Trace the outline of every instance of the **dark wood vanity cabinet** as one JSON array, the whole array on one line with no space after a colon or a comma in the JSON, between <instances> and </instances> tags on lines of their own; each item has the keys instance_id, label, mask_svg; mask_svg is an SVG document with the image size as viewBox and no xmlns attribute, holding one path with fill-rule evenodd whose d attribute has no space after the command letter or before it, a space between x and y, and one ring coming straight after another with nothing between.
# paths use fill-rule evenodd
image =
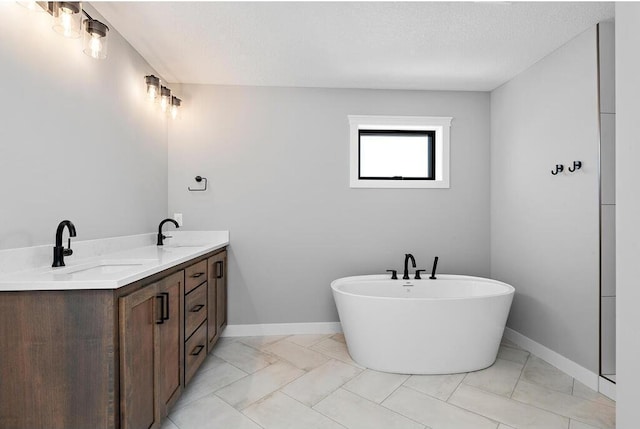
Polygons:
<instances>
[{"instance_id":1,"label":"dark wood vanity cabinet","mask_svg":"<svg viewBox=\"0 0 640 429\"><path fill-rule=\"evenodd\" d=\"M159 419L159 411L157 405L157 358L158 330L155 323L159 312L156 302L157 292L157 287L147 287L120 299L121 322L120 329L121 398L122 428L126 429L137 428L152 428Z\"/></svg>"},{"instance_id":2,"label":"dark wood vanity cabinet","mask_svg":"<svg viewBox=\"0 0 640 429\"><path fill-rule=\"evenodd\" d=\"M0 429L156 429L197 369L220 334L220 328L226 324L226 252L223 248L115 290L77 290L0 292ZM213 344L209 336L209 326L215 326Z\"/></svg>"},{"instance_id":3,"label":"dark wood vanity cabinet","mask_svg":"<svg viewBox=\"0 0 640 429\"><path fill-rule=\"evenodd\" d=\"M184 286L183 272L179 272L162 280L158 284L158 293L166 299L162 302L166 307L164 320L158 324L159 330L158 370L159 378L159 403L161 415L165 415L181 394L184 383L182 377L183 357L181 344L184 338L183 310Z\"/></svg>"},{"instance_id":4,"label":"dark wood vanity cabinet","mask_svg":"<svg viewBox=\"0 0 640 429\"><path fill-rule=\"evenodd\" d=\"M119 428L117 312L112 290L66 290L62 291L34 291L0 292L0 428L15 429L64 429Z\"/></svg>"},{"instance_id":5,"label":"dark wood vanity cabinet","mask_svg":"<svg viewBox=\"0 0 640 429\"><path fill-rule=\"evenodd\" d=\"M183 311L184 271L179 271L155 283L150 284L131 294L119 298L120 362L120 379L121 429L151 428L157 425L180 394L182 389L182 351Z\"/></svg>"},{"instance_id":6,"label":"dark wood vanity cabinet","mask_svg":"<svg viewBox=\"0 0 640 429\"><path fill-rule=\"evenodd\" d=\"M185 270L188 286L186 290L185 303L185 315L186 320L185 324L184 369L184 385L188 384L206 357L207 353L207 319L208 315L207 308L208 307L207 296L208 279L207 272L207 260L203 260Z\"/></svg>"},{"instance_id":7,"label":"dark wood vanity cabinet","mask_svg":"<svg viewBox=\"0 0 640 429\"><path fill-rule=\"evenodd\" d=\"M227 279L226 275L227 265L227 252L224 250L207 259L208 267L208 322L208 351L210 352L218 339L222 330L226 326L227 320Z\"/></svg>"},{"instance_id":8,"label":"dark wood vanity cabinet","mask_svg":"<svg viewBox=\"0 0 640 429\"><path fill-rule=\"evenodd\" d=\"M185 302L186 325L185 330L185 385L187 385L207 355L213 348L219 337L222 330L226 324L227 316L227 284L226 280L227 260L227 253L224 249L185 270L187 284Z\"/></svg>"}]
</instances>

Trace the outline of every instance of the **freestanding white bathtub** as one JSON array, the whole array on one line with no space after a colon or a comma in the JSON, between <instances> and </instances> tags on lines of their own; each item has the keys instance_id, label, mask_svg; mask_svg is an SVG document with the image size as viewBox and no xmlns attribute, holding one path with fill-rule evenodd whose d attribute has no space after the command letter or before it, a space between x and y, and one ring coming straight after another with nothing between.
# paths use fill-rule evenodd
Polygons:
<instances>
[{"instance_id":1,"label":"freestanding white bathtub","mask_svg":"<svg viewBox=\"0 0 640 429\"><path fill-rule=\"evenodd\" d=\"M349 351L353 359L360 365L379 371L408 374L444 374L474 371L491 366L495 361L514 294L514 288L506 283L484 278L454 275L438 275L436 280L391 280L389 275L369 275L336 279L331 285Z\"/></svg>"}]
</instances>

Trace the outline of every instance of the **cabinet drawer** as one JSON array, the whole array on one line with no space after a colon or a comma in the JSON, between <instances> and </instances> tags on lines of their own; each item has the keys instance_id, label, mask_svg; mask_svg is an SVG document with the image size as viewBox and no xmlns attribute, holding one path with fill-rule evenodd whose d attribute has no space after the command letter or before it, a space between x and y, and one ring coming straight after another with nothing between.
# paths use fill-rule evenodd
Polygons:
<instances>
[{"instance_id":1,"label":"cabinet drawer","mask_svg":"<svg viewBox=\"0 0 640 429\"><path fill-rule=\"evenodd\" d=\"M207 264L205 259L185 269L185 293L189 292L207 280Z\"/></svg>"},{"instance_id":2,"label":"cabinet drawer","mask_svg":"<svg viewBox=\"0 0 640 429\"><path fill-rule=\"evenodd\" d=\"M188 384L195 373L206 357L207 353L206 346L207 346L206 323L202 323L191 337L185 342L185 384Z\"/></svg>"},{"instance_id":3,"label":"cabinet drawer","mask_svg":"<svg viewBox=\"0 0 640 429\"><path fill-rule=\"evenodd\" d=\"M185 300L185 339L189 338L192 334L207 318L207 282L205 282L186 295Z\"/></svg>"}]
</instances>

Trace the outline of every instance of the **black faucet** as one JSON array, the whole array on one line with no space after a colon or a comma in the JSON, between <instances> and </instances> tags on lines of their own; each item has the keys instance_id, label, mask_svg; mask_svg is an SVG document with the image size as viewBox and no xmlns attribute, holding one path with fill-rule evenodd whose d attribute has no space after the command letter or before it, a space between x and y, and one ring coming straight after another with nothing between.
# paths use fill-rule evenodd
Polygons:
<instances>
[{"instance_id":1,"label":"black faucet","mask_svg":"<svg viewBox=\"0 0 640 429\"><path fill-rule=\"evenodd\" d=\"M439 257L437 255L434 260L434 262L432 268L432 273L429 279L436 279L436 275L435 277L437 265Z\"/></svg>"},{"instance_id":2,"label":"black faucet","mask_svg":"<svg viewBox=\"0 0 640 429\"><path fill-rule=\"evenodd\" d=\"M74 224L68 220L64 220L57 226L55 247L53 249L53 260L52 267L58 267L65 266L64 260L64 256L69 256L74 253L70 247L70 238L68 240L68 248L65 249L62 243L62 238L65 227L67 227L69 231L69 237L76 237L76 230Z\"/></svg>"},{"instance_id":3,"label":"black faucet","mask_svg":"<svg viewBox=\"0 0 640 429\"><path fill-rule=\"evenodd\" d=\"M160 222L158 230L157 240L157 244L158 246L162 246L164 244L163 241L166 238L171 238L171 236L167 236L163 235L162 230L163 225L168 222L172 222L175 226L176 228L180 228L178 222L173 219L167 218Z\"/></svg>"},{"instance_id":4,"label":"black faucet","mask_svg":"<svg viewBox=\"0 0 640 429\"><path fill-rule=\"evenodd\" d=\"M417 267L416 266L416 263L414 258L413 255L409 254L405 254L404 268L404 272L403 279L406 280L410 279L408 269L408 261L411 260L413 268Z\"/></svg>"}]
</instances>

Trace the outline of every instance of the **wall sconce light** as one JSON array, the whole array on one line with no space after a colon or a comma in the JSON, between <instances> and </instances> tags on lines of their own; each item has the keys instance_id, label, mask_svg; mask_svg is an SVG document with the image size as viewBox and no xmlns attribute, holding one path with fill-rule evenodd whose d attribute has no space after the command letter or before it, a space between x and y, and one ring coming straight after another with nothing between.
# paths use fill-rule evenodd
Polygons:
<instances>
[{"instance_id":1,"label":"wall sconce light","mask_svg":"<svg viewBox=\"0 0 640 429\"><path fill-rule=\"evenodd\" d=\"M171 101L171 115L174 120L178 117L179 109L181 105L182 100L174 96L172 96Z\"/></svg>"},{"instance_id":2,"label":"wall sconce light","mask_svg":"<svg viewBox=\"0 0 640 429\"><path fill-rule=\"evenodd\" d=\"M101 22L92 18L85 12L88 18L83 23L83 52L94 59L106 59L108 48L108 40L107 35L109 31L109 27Z\"/></svg>"},{"instance_id":3,"label":"wall sconce light","mask_svg":"<svg viewBox=\"0 0 640 429\"><path fill-rule=\"evenodd\" d=\"M145 76L145 80L147 88L147 96L150 101L154 102L157 98L160 91L160 79L153 75Z\"/></svg>"},{"instance_id":4,"label":"wall sconce light","mask_svg":"<svg viewBox=\"0 0 640 429\"><path fill-rule=\"evenodd\" d=\"M179 110L182 103L181 99L172 95L171 89L161 84L161 82L159 78L153 75L146 75L145 79L147 95L148 100L152 102L159 100L160 108L164 114L170 114L173 119L177 118L179 114Z\"/></svg>"},{"instance_id":5,"label":"wall sconce light","mask_svg":"<svg viewBox=\"0 0 640 429\"><path fill-rule=\"evenodd\" d=\"M81 34L82 14L82 6L80 2L51 2L53 3L47 7L52 8L52 14L54 18L53 30L67 38L79 38Z\"/></svg>"},{"instance_id":6,"label":"wall sconce light","mask_svg":"<svg viewBox=\"0 0 640 429\"><path fill-rule=\"evenodd\" d=\"M163 113L166 113L171 103L171 90L165 86L161 86L160 97L160 106Z\"/></svg>"},{"instance_id":7,"label":"wall sconce light","mask_svg":"<svg viewBox=\"0 0 640 429\"><path fill-rule=\"evenodd\" d=\"M54 24L52 28L58 33L68 38L79 38L82 33L83 37L83 52L94 59L106 59L107 55L107 36L109 31L109 27L101 22L92 18L82 7L81 2L55 2L24 0L20 0L19 4L32 11L41 10L47 11L54 19ZM83 14L87 19L83 20Z\"/></svg>"}]
</instances>

